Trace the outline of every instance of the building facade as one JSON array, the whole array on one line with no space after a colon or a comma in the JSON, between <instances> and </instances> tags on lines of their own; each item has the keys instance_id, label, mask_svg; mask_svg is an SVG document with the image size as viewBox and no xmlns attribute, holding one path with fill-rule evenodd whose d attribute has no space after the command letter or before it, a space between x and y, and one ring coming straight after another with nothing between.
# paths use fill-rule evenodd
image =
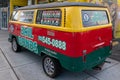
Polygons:
<instances>
[{"instance_id":1,"label":"building facade","mask_svg":"<svg viewBox=\"0 0 120 80\"><path fill-rule=\"evenodd\" d=\"M9 0L0 0L0 30L1 28L6 29L7 28L8 18L8 10L9 6L8 8L9 4ZM3 26L5 27L2 27Z\"/></svg>"}]
</instances>

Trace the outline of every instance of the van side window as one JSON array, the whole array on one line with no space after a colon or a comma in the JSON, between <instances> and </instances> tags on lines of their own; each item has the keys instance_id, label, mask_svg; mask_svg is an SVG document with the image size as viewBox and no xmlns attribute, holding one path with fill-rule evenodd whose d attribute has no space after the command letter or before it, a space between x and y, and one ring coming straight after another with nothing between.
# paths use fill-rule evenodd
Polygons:
<instances>
[{"instance_id":1,"label":"van side window","mask_svg":"<svg viewBox=\"0 0 120 80\"><path fill-rule=\"evenodd\" d=\"M18 16L19 12L14 11L12 14L12 19L13 21L17 21L18 20Z\"/></svg>"},{"instance_id":2,"label":"van side window","mask_svg":"<svg viewBox=\"0 0 120 80\"><path fill-rule=\"evenodd\" d=\"M29 11L21 11L20 14L19 20L20 22L31 23L33 22L34 12L33 10Z\"/></svg>"},{"instance_id":3,"label":"van side window","mask_svg":"<svg viewBox=\"0 0 120 80\"><path fill-rule=\"evenodd\" d=\"M82 16L83 26L86 27L95 26L100 25L104 25L109 23L109 21L108 17L107 12L103 10L99 11L95 10L96 11L88 10L83 10L82 12Z\"/></svg>"},{"instance_id":4,"label":"van side window","mask_svg":"<svg viewBox=\"0 0 120 80\"><path fill-rule=\"evenodd\" d=\"M60 9L54 9L50 10L38 10L37 14L36 23L39 24L49 25L56 26L60 26L61 24L61 14L62 14Z\"/></svg>"}]
</instances>

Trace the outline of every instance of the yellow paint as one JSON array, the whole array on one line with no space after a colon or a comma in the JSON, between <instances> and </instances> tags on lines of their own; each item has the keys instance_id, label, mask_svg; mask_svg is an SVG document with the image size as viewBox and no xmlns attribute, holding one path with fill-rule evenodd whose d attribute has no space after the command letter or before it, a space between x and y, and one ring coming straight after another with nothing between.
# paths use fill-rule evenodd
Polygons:
<instances>
[{"instance_id":1,"label":"yellow paint","mask_svg":"<svg viewBox=\"0 0 120 80\"><path fill-rule=\"evenodd\" d=\"M103 1L101 0L88 0L88 2L93 3L101 3Z\"/></svg>"},{"instance_id":2,"label":"yellow paint","mask_svg":"<svg viewBox=\"0 0 120 80\"><path fill-rule=\"evenodd\" d=\"M88 2L88 0L69 0L67 1L74 2Z\"/></svg>"},{"instance_id":3,"label":"yellow paint","mask_svg":"<svg viewBox=\"0 0 120 80\"><path fill-rule=\"evenodd\" d=\"M120 6L120 0L117 0L118 5Z\"/></svg>"},{"instance_id":4,"label":"yellow paint","mask_svg":"<svg viewBox=\"0 0 120 80\"><path fill-rule=\"evenodd\" d=\"M97 3L102 3L103 0L69 0L67 1L74 2L84 2Z\"/></svg>"},{"instance_id":5,"label":"yellow paint","mask_svg":"<svg viewBox=\"0 0 120 80\"><path fill-rule=\"evenodd\" d=\"M110 15L108 10L106 8L102 8L90 7L70 7L66 8L66 15L67 13L66 18L66 23L65 27L70 28L72 28L72 31L75 32L86 31L98 29L107 27L111 27L112 26L111 21L111 19L110 22L108 25L102 25L90 27L85 28L84 26L83 28L82 21L82 17L79 15L81 15L80 11L81 13L81 10L85 9L83 10L106 10L108 13L109 20L110 19Z\"/></svg>"},{"instance_id":6,"label":"yellow paint","mask_svg":"<svg viewBox=\"0 0 120 80\"><path fill-rule=\"evenodd\" d=\"M119 24L120 20L119 17L116 21L116 24L114 34L115 39L116 38L120 38L120 22ZM120 0L117 0L118 8L118 12L117 10L118 14L120 10Z\"/></svg>"},{"instance_id":7,"label":"yellow paint","mask_svg":"<svg viewBox=\"0 0 120 80\"><path fill-rule=\"evenodd\" d=\"M117 41L113 41L112 44L112 46L115 46L119 44L119 42Z\"/></svg>"},{"instance_id":8,"label":"yellow paint","mask_svg":"<svg viewBox=\"0 0 120 80\"><path fill-rule=\"evenodd\" d=\"M26 6L28 4L28 0L10 0L10 13L14 10L14 6Z\"/></svg>"},{"instance_id":9,"label":"yellow paint","mask_svg":"<svg viewBox=\"0 0 120 80\"><path fill-rule=\"evenodd\" d=\"M63 7L59 8L60 10L61 8L62 13L61 26L57 26L57 27L49 25L36 24L35 22L37 21L35 21L36 19L35 20L37 12L38 9L35 9L35 11L33 23L30 23L30 24L17 21L10 21L10 23L15 23L24 25L29 26L44 28L55 30L70 32L81 32L93 30L103 28L110 27L112 26L111 21L112 20L109 20L110 22L109 24L96 26L90 27L83 27L81 14L81 10L84 10L82 9L87 10L106 10L107 12L109 11L105 8L90 7L79 7L75 6L77 7ZM110 19L110 14L108 14L109 19ZM57 8L50 8L53 9L57 9ZM41 10L45 10L47 9L43 9ZM65 14L67 15L64 15Z\"/></svg>"},{"instance_id":10,"label":"yellow paint","mask_svg":"<svg viewBox=\"0 0 120 80\"><path fill-rule=\"evenodd\" d=\"M35 0L35 4L38 4L38 0Z\"/></svg>"},{"instance_id":11,"label":"yellow paint","mask_svg":"<svg viewBox=\"0 0 120 80\"><path fill-rule=\"evenodd\" d=\"M115 35L115 38L120 38L120 24L118 24L116 29L115 33L114 37Z\"/></svg>"}]
</instances>

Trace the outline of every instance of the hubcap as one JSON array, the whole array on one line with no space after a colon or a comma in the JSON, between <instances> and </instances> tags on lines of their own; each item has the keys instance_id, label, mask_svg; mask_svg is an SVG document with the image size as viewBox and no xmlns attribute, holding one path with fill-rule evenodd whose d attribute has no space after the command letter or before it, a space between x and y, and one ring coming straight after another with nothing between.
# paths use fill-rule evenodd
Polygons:
<instances>
[{"instance_id":1,"label":"hubcap","mask_svg":"<svg viewBox=\"0 0 120 80\"><path fill-rule=\"evenodd\" d=\"M55 69L53 61L52 62L51 58L47 57L46 59L45 57L44 64L45 71L46 71L48 75L53 75L55 71Z\"/></svg>"},{"instance_id":2,"label":"hubcap","mask_svg":"<svg viewBox=\"0 0 120 80\"><path fill-rule=\"evenodd\" d=\"M17 44L15 40L13 40L13 45L12 45L15 52L17 49Z\"/></svg>"}]
</instances>

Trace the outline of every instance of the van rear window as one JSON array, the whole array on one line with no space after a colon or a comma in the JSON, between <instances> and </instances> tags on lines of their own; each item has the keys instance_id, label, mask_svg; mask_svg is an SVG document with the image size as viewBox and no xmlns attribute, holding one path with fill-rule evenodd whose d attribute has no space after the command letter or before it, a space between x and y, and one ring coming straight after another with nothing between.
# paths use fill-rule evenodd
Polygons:
<instances>
[{"instance_id":1,"label":"van rear window","mask_svg":"<svg viewBox=\"0 0 120 80\"><path fill-rule=\"evenodd\" d=\"M102 10L103 11L99 11L95 10L96 11L90 10L83 10L82 12L82 16L83 26L86 27L96 26L100 25L104 25L109 23L107 12Z\"/></svg>"},{"instance_id":2,"label":"van rear window","mask_svg":"<svg viewBox=\"0 0 120 80\"><path fill-rule=\"evenodd\" d=\"M37 15L36 23L39 24L49 25L56 26L60 26L61 24L61 10L59 9L53 9L51 10L38 10Z\"/></svg>"}]
</instances>

